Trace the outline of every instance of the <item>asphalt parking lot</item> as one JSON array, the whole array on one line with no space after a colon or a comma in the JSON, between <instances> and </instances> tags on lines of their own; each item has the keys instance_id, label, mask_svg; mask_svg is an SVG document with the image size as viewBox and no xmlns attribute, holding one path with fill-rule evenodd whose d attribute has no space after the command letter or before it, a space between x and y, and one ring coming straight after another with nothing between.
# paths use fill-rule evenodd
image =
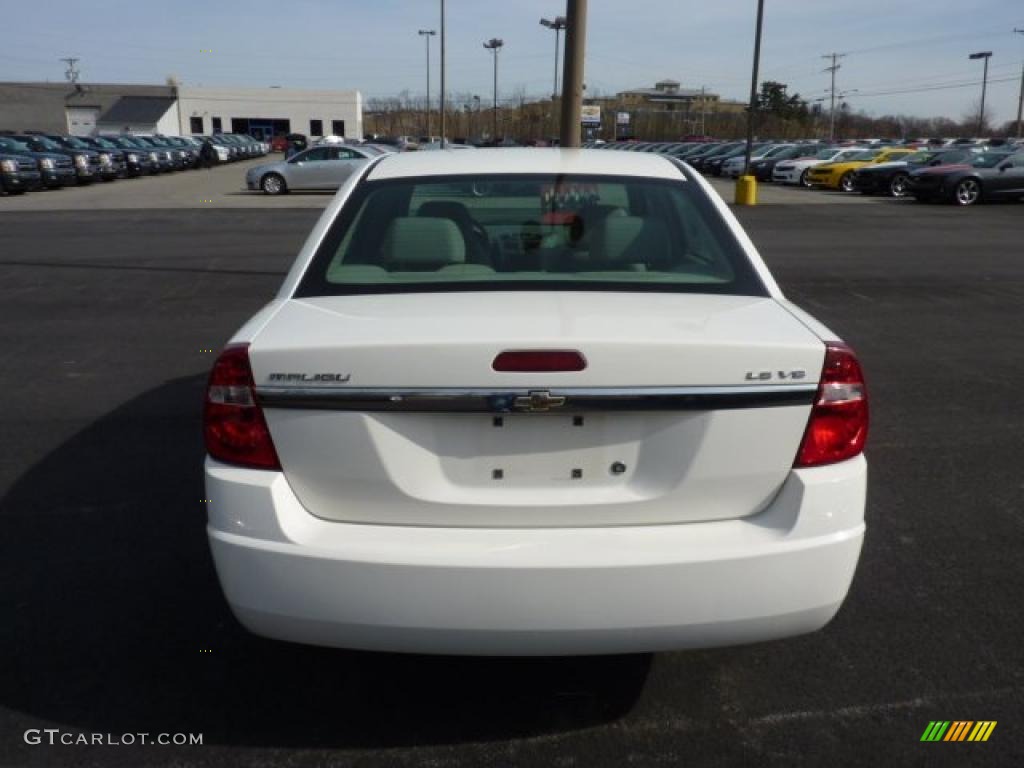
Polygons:
<instances>
[{"instance_id":1,"label":"asphalt parking lot","mask_svg":"<svg viewBox=\"0 0 1024 768\"><path fill-rule=\"evenodd\" d=\"M633 657L517 660L457 659L346 652L287 645L249 636L232 618L220 593L205 541L199 404L213 351L272 294L328 196L292 196L279 200L242 194L274 212L223 205L149 202L140 207L97 198L168 181L182 201L197 194L186 175L55 193L54 199L93 194L93 210L49 210L50 194L0 200L0 330L3 449L0 460L0 765L247 766L1024 765L1023 471L1019 382L1024 376L1024 217L1020 205L991 205L968 210L786 190L739 214L786 292L855 346L868 374L873 409L867 541L849 599L835 621L816 635L747 647ZM203 746L30 746L21 735L31 727L108 734L202 732ZM926 724L933 720L998 720L987 744L920 743ZM210 171L231 200L243 165Z\"/></svg>"}]
</instances>

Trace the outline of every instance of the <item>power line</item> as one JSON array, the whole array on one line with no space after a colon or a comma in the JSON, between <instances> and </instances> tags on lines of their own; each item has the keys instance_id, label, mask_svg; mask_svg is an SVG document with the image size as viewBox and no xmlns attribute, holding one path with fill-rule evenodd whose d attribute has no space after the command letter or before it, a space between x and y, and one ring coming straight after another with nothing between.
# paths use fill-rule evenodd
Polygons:
<instances>
[{"instance_id":1,"label":"power line","mask_svg":"<svg viewBox=\"0 0 1024 768\"><path fill-rule=\"evenodd\" d=\"M916 47L933 43L957 41L961 40L984 39L994 37L1000 30L994 30L991 32L948 35L924 38L919 38L877 45L848 51L852 56L895 48Z\"/></svg>"},{"instance_id":2,"label":"power line","mask_svg":"<svg viewBox=\"0 0 1024 768\"><path fill-rule=\"evenodd\" d=\"M906 94L955 89L977 86L983 83L981 79L967 81L955 82L925 86L920 86L908 89L902 89L886 90L871 92L862 92L857 94L857 98L867 97ZM993 83L1012 82L1017 80L1017 76L1009 76L1000 78L989 78L988 83Z\"/></svg>"},{"instance_id":3,"label":"power line","mask_svg":"<svg viewBox=\"0 0 1024 768\"><path fill-rule=\"evenodd\" d=\"M925 76L908 78L888 79L884 82L880 83L861 84L859 87L863 89L879 89L900 88L904 87L911 88L918 84L924 87L937 83L941 84L949 79L954 80L964 79L974 77L969 75L963 67L955 71L936 72ZM999 76L1006 74L1017 73L1017 65L1003 65L990 68L990 75ZM827 93L829 89L825 88L820 93Z\"/></svg>"},{"instance_id":4,"label":"power line","mask_svg":"<svg viewBox=\"0 0 1024 768\"><path fill-rule=\"evenodd\" d=\"M991 31L932 37L906 39L859 49L848 50L843 54L855 56L879 51L912 47L917 47L937 42L949 42L957 40L986 39L995 37L997 33L996 28L991 28ZM794 69L808 67L813 57L803 57L777 66L767 65L766 68L777 74L785 74ZM797 74L813 74L818 71L806 70ZM997 32L1002 32L1001 27Z\"/></svg>"}]
</instances>

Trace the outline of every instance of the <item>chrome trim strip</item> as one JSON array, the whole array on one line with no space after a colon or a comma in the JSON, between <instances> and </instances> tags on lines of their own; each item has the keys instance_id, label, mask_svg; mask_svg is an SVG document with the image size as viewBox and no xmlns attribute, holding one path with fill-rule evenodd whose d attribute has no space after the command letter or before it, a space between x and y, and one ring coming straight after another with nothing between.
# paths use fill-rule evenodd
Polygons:
<instances>
[{"instance_id":1,"label":"chrome trim strip","mask_svg":"<svg viewBox=\"0 0 1024 768\"><path fill-rule=\"evenodd\" d=\"M603 387L586 388L570 387L546 389L539 388L422 388L256 387L257 402L263 407L276 408L359 411L507 413L520 412L569 413L604 411L713 410L810 405L817 391L817 383L808 384L701 387ZM548 408L532 409L526 405L533 393L541 393L549 403L564 398L561 403Z\"/></svg>"}]
</instances>

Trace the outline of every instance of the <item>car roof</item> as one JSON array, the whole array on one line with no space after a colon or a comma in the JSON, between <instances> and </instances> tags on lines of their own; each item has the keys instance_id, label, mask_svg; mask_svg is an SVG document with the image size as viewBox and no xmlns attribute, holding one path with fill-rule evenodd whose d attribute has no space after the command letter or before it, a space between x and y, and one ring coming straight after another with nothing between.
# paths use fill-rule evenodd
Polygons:
<instances>
[{"instance_id":1,"label":"car roof","mask_svg":"<svg viewBox=\"0 0 1024 768\"><path fill-rule=\"evenodd\" d=\"M679 180L682 176L680 168L661 154L635 153L622 154L595 149L530 148L489 148L475 152L463 152L442 150L431 152L413 152L387 155L376 163L367 178L373 180L440 175L519 174L546 174L601 175L645 177Z\"/></svg>"}]
</instances>

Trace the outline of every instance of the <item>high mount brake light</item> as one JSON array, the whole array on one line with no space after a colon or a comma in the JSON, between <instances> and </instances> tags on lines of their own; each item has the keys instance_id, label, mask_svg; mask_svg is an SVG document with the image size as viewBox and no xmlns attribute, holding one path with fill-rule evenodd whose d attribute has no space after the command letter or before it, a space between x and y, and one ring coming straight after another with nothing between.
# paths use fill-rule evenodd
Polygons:
<instances>
[{"instance_id":1,"label":"high mount brake light","mask_svg":"<svg viewBox=\"0 0 1024 768\"><path fill-rule=\"evenodd\" d=\"M869 422L868 394L861 367L852 349L840 342L828 342L817 395L794 466L800 468L825 465L849 459L862 452L867 438Z\"/></svg>"},{"instance_id":2,"label":"high mount brake light","mask_svg":"<svg viewBox=\"0 0 1024 768\"><path fill-rule=\"evenodd\" d=\"M209 379L204 410L204 436L208 454L216 460L252 468L277 470L281 468L262 410L256 400L253 379L248 354L248 344L234 344L226 347L217 359Z\"/></svg>"},{"instance_id":3,"label":"high mount brake light","mask_svg":"<svg viewBox=\"0 0 1024 768\"><path fill-rule=\"evenodd\" d=\"M575 350L508 350L500 353L494 360L492 364L493 370L501 372L575 372L584 370L587 364L585 359L581 353Z\"/></svg>"}]
</instances>

